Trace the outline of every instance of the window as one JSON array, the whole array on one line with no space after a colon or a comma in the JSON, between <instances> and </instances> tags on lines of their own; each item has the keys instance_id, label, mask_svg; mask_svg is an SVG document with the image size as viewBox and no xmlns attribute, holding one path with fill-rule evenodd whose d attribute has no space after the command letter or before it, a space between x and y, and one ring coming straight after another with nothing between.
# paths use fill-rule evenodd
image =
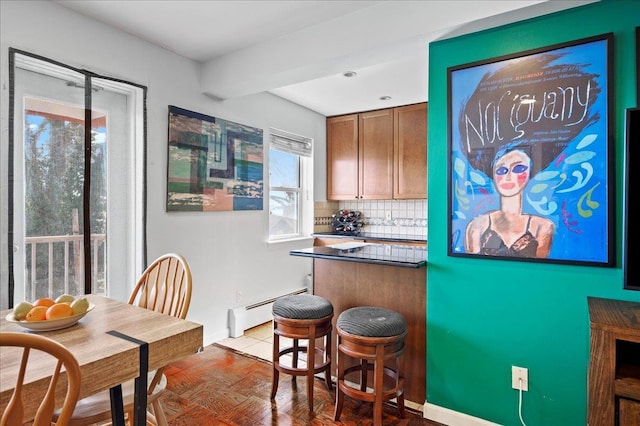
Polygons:
<instances>
[{"instance_id":1,"label":"window","mask_svg":"<svg viewBox=\"0 0 640 426\"><path fill-rule=\"evenodd\" d=\"M4 198L8 200L9 247L12 255L8 260L9 280L0 287L1 293L11 304L46 297L55 298L64 293L74 294L97 293L125 300L131 289L125 283L134 283L144 264L144 106L145 88L73 68L10 48L11 89L14 101L10 107L9 168L12 179Z\"/></svg>"},{"instance_id":2,"label":"window","mask_svg":"<svg viewBox=\"0 0 640 426\"><path fill-rule=\"evenodd\" d=\"M272 128L270 129L271 137L269 153L269 241L278 241L304 237L310 235L312 223L312 205L313 195L311 190L312 162L312 139Z\"/></svg>"}]
</instances>

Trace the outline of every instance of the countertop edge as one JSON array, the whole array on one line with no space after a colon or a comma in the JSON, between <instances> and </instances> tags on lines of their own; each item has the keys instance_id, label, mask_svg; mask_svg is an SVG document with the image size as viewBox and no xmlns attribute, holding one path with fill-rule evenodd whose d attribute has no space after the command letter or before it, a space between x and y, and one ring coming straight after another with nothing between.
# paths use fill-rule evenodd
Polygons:
<instances>
[{"instance_id":1,"label":"countertop edge","mask_svg":"<svg viewBox=\"0 0 640 426\"><path fill-rule=\"evenodd\" d=\"M339 261L352 262L371 264L418 269L424 267L426 267L427 261L413 262L405 262L391 261L376 259L363 258L343 257L329 254L307 253L293 250L288 253L293 256L305 257Z\"/></svg>"},{"instance_id":2,"label":"countertop edge","mask_svg":"<svg viewBox=\"0 0 640 426\"><path fill-rule=\"evenodd\" d=\"M312 233L310 237L317 238L341 238L359 240L373 240L384 241L397 242L420 243L427 244L427 239L411 237L411 238L404 237L398 236L382 235L378 234L362 234L356 235L340 234L328 232L324 233L320 232L321 233Z\"/></svg>"}]
</instances>

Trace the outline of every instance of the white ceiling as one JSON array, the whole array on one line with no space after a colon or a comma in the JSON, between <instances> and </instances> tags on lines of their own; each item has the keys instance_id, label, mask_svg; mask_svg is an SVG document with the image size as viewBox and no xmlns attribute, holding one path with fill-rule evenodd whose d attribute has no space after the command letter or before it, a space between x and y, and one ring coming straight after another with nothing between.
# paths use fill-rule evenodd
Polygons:
<instances>
[{"instance_id":1,"label":"white ceiling","mask_svg":"<svg viewBox=\"0 0 640 426\"><path fill-rule=\"evenodd\" d=\"M435 40L460 35L589 3L594 0L553 1L543 0L521 1L499 0L330 1L292 0L275 1L169 0L52 0L59 4L202 64L202 92L220 101L266 91L328 116L427 101L428 42ZM357 77L345 78L341 74L348 70L357 72ZM380 96L390 96L391 100L381 101Z\"/></svg>"}]
</instances>

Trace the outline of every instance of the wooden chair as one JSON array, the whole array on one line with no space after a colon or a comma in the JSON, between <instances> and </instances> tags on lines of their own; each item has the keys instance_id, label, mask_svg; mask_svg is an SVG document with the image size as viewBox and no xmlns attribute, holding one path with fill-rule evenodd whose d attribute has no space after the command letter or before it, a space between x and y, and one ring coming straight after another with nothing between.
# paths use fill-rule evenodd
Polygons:
<instances>
[{"instance_id":1,"label":"wooden chair","mask_svg":"<svg viewBox=\"0 0 640 426\"><path fill-rule=\"evenodd\" d=\"M29 356L32 350L42 351L49 354L58 360L45 395L37 410L33 426L50 426L52 417L55 407L55 390L61 375L62 366L66 373L67 390L55 425L67 425L78 400L81 383L81 375L79 365L75 357L67 348L55 341L44 336L33 334L10 332L1 332L0 337L0 347L23 347L22 358L16 384L11 398L1 418L0 425L5 426L20 425L29 420L23 418L24 407L22 400L23 384L28 366Z\"/></svg>"},{"instance_id":2,"label":"wooden chair","mask_svg":"<svg viewBox=\"0 0 640 426\"><path fill-rule=\"evenodd\" d=\"M130 297L127 303L185 320L190 304L192 289L192 277L190 268L187 262L181 255L170 253L162 256L157 259L144 271ZM79 401L69 424L71 426L84 426L112 419L109 390L97 394L83 399ZM167 422L159 399L166 389L166 378L163 373L164 367L149 373L148 382L147 403L153 411L147 414L147 424L166 426ZM128 419L133 419L134 387L134 380L122 384L123 401L125 414Z\"/></svg>"}]
</instances>

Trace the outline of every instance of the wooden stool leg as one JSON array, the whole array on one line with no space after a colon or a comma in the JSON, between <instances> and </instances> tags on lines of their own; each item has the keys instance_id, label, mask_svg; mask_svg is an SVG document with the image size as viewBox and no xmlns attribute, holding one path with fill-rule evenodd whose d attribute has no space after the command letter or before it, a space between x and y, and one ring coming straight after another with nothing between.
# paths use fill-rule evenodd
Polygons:
<instances>
[{"instance_id":1,"label":"wooden stool leg","mask_svg":"<svg viewBox=\"0 0 640 426\"><path fill-rule=\"evenodd\" d=\"M404 418L404 407L405 409L404 400L404 390L402 390L400 394L396 397L399 416L400 418ZM399 357L395 357L395 370L397 374L396 377L396 387L398 387L399 383L402 379L400 367Z\"/></svg>"},{"instance_id":2,"label":"wooden stool leg","mask_svg":"<svg viewBox=\"0 0 640 426\"><path fill-rule=\"evenodd\" d=\"M345 366L344 355L340 353L340 348L339 350L341 339L338 335L337 341L338 351L337 349L338 365L338 372L336 386L336 401L335 408L334 421L339 421L343 407L344 398L344 394L341 387L344 382L345 372L344 374Z\"/></svg>"},{"instance_id":3,"label":"wooden stool leg","mask_svg":"<svg viewBox=\"0 0 640 426\"><path fill-rule=\"evenodd\" d=\"M293 355L292 363L292 367L294 368L298 368L299 343L299 339L295 338L293 340L293 348L292 357ZM292 388L297 390L297 385L296 387L297 382L296 380L297 376L296 375L292 375Z\"/></svg>"},{"instance_id":4,"label":"wooden stool leg","mask_svg":"<svg viewBox=\"0 0 640 426\"><path fill-rule=\"evenodd\" d=\"M404 418L405 410L404 412L405 407L404 402L404 392L397 397L398 414L400 418Z\"/></svg>"},{"instance_id":5,"label":"wooden stool leg","mask_svg":"<svg viewBox=\"0 0 640 426\"><path fill-rule=\"evenodd\" d=\"M368 384L368 380L369 364L367 360L363 359L361 362L361 376L360 380L361 384L360 389L361 391L366 392Z\"/></svg>"},{"instance_id":6,"label":"wooden stool leg","mask_svg":"<svg viewBox=\"0 0 640 426\"><path fill-rule=\"evenodd\" d=\"M316 344L315 333L316 335L315 325L311 325L307 348L307 393L309 410L313 412L313 390L314 386L315 354L315 342Z\"/></svg>"},{"instance_id":7,"label":"wooden stool leg","mask_svg":"<svg viewBox=\"0 0 640 426\"><path fill-rule=\"evenodd\" d=\"M324 348L324 354L325 360L330 361L331 359L331 351L332 347L331 345L332 341L331 336L331 330L326 336ZM331 363L329 363L329 367L325 371L325 378L326 384L329 390L333 390L333 386L331 376Z\"/></svg>"},{"instance_id":8,"label":"wooden stool leg","mask_svg":"<svg viewBox=\"0 0 640 426\"><path fill-rule=\"evenodd\" d=\"M279 344L279 335L274 333L273 339L272 360L272 367L273 371L272 376L272 382L271 399L274 399L277 391L279 378L279 372L276 367L276 363L279 363L279 351L280 353Z\"/></svg>"},{"instance_id":9,"label":"wooden stool leg","mask_svg":"<svg viewBox=\"0 0 640 426\"><path fill-rule=\"evenodd\" d=\"M374 426L382 426L382 407L384 383L383 384L384 376L384 345L376 345L376 359L374 365Z\"/></svg>"}]
</instances>

